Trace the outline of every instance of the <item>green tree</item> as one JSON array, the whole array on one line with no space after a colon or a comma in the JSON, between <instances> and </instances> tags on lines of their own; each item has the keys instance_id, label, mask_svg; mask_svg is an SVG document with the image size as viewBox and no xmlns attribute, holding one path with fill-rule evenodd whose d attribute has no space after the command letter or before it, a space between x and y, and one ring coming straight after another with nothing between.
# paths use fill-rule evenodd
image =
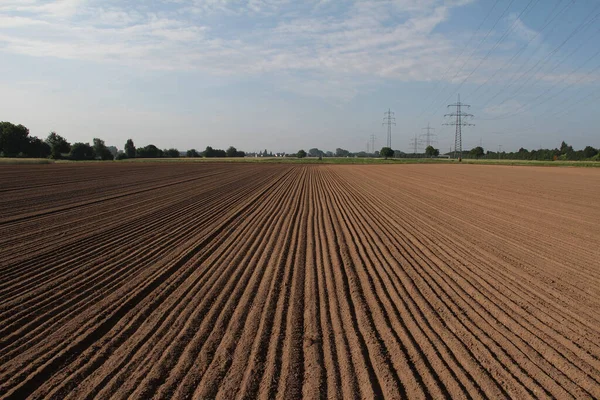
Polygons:
<instances>
[{"instance_id":1,"label":"green tree","mask_svg":"<svg viewBox=\"0 0 600 400\"><path fill-rule=\"evenodd\" d=\"M426 147L425 154L429 157L435 157L439 155L439 150L434 148L434 147L430 145Z\"/></svg>"},{"instance_id":2,"label":"green tree","mask_svg":"<svg viewBox=\"0 0 600 400\"><path fill-rule=\"evenodd\" d=\"M216 157L215 152L215 151L211 146L207 146L204 152L203 151L203 156L207 158L209 158Z\"/></svg>"},{"instance_id":3,"label":"green tree","mask_svg":"<svg viewBox=\"0 0 600 400\"><path fill-rule=\"evenodd\" d=\"M163 151L159 149L154 145L151 144L144 147L138 148L136 150L136 157L143 158L159 158L163 156Z\"/></svg>"},{"instance_id":4,"label":"green tree","mask_svg":"<svg viewBox=\"0 0 600 400\"><path fill-rule=\"evenodd\" d=\"M226 157L236 157L237 155L237 149L235 147L231 146L226 150Z\"/></svg>"},{"instance_id":5,"label":"green tree","mask_svg":"<svg viewBox=\"0 0 600 400\"><path fill-rule=\"evenodd\" d=\"M91 160L95 159L96 152L93 147L86 143L82 143L78 142L73 144L70 149L69 158L72 160Z\"/></svg>"},{"instance_id":6,"label":"green tree","mask_svg":"<svg viewBox=\"0 0 600 400\"><path fill-rule=\"evenodd\" d=\"M170 148L172 149L164 150L163 152L165 157L173 158L177 158L180 157L180 151L174 148Z\"/></svg>"},{"instance_id":7,"label":"green tree","mask_svg":"<svg viewBox=\"0 0 600 400\"><path fill-rule=\"evenodd\" d=\"M186 154L187 157L192 158L200 157L200 155L195 149L191 149L187 151Z\"/></svg>"},{"instance_id":8,"label":"green tree","mask_svg":"<svg viewBox=\"0 0 600 400\"><path fill-rule=\"evenodd\" d=\"M335 152L335 156L338 157L348 157L350 154L351 153L347 150L340 148L336 148Z\"/></svg>"},{"instance_id":9,"label":"green tree","mask_svg":"<svg viewBox=\"0 0 600 400\"><path fill-rule=\"evenodd\" d=\"M50 156L51 152L51 148L47 143L36 137L31 137L30 136L26 154L30 157L41 158L46 158Z\"/></svg>"},{"instance_id":10,"label":"green tree","mask_svg":"<svg viewBox=\"0 0 600 400\"><path fill-rule=\"evenodd\" d=\"M93 141L94 158L99 158L102 160L113 160L114 158L113 154L111 153L105 144L104 140L98 139L100 138L94 138Z\"/></svg>"},{"instance_id":11,"label":"green tree","mask_svg":"<svg viewBox=\"0 0 600 400\"><path fill-rule=\"evenodd\" d=\"M475 156L477 159L485 154L484 150L481 146L477 146L470 151L470 155Z\"/></svg>"},{"instance_id":12,"label":"green tree","mask_svg":"<svg viewBox=\"0 0 600 400\"><path fill-rule=\"evenodd\" d=\"M132 139L128 139L126 142L124 149L124 151L127 157L130 158L135 158L136 154L136 148Z\"/></svg>"},{"instance_id":13,"label":"green tree","mask_svg":"<svg viewBox=\"0 0 600 400\"><path fill-rule=\"evenodd\" d=\"M308 155L310 157L322 157L324 154L325 153L317 148L311 148L310 150L309 148Z\"/></svg>"},{"instance_id":14,"label":"green tree","mask_svg":"<svg viewBox=\"0 0 600 400\"><path fill-rule=\"evenodd\" d=\"M586 146L583 150L583 157L587 159L592 158L597 155L599 151L593 147L590 146Z\"/></svg>"},{"instance_id":15,"label":"green tree","mask_svg":"<svg viewBox=\"0 0 600 400\"><path fill-rule=\"evenodd\" d=\"M51 157L54 159L60 159L63 153L69 153L71 147L69 143L66 139L56 133L56 132L52 131L47 137L46 142L51 148Z\"/></svg>"},{"instance_id":16,"label":"green tree","mask_svg":"<svg viewBox=\"0 0 600 400\"><path fill-rule=\"evenodd\" d=\"M29 141L28 134L29 136L29 131L24 125L15 125L9 122L0 122L0 153L6 157L13 157L19 155L25 155L28 149Z\"/></svg>"},{"instance_id":17,"label":"green tree","mask_svg":"<svg viewBox=\"0 0 600 400\"><path fill-rule=\"evenodd\" d=\"M394 155L394 151L389 147L383 147L380 151L379 153L387 160L388 157L392 157Z\"/></svg>"},{"instance_id":18,"label":"green tree","mask_svg":"<svg viewBox=\"0 0 600 400\"><path fill-rule=\"evenodd\" d=\"M564 141L562 141L561 146L559 150L561 155L564 154L572 153L573 152L573 148Z\"/></svg>"},{"instance_id":19,"label":"green tree","mask_svg":"<svg viewBox=\"0 0 600 400\"><path fill-rule=\"evenodd\" d=\"M297 154L297 158L301 159L307 156L306 150L305 152L302 148L302 150L299 150Z\"/></svg>"}]
</instances>

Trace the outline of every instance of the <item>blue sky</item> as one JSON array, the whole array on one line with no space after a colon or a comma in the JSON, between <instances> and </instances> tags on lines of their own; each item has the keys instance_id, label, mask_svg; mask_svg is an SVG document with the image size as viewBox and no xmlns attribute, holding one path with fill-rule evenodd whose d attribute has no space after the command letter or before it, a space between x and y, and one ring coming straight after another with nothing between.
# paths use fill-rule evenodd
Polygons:
<instances>
[{"instance_id":1,"label":"blue sky","mask_svg":"<svg viewBox=\"0 0 600 400\"><path fill-rule=\"evenodd\" d=\"M294 152L301 148L365 150L369 135L377 135L376 149L386 144L382 115L390 107L397 117L391 147L409 152L409 140L430 123L438 135L438 146L445 152L454 142L454 127L444 126L445 105L455 102L459 92L464 103L471 104L474 127L463 128L463 148L471 148L481 142L486 149L557 147L563 139L578 148L589 144L600 148L598 113L600 102L600 0L392 0L388 1L186 0L122 1L110 0L0 0L0 119L26 125L34 136L44 137L53 129L71 141L91 142L94 136L120 148L129 137L139 146L152 143L162 148L175 147L181 149L234 146L247 151L268 150Z\"/></svg>"}]
</instances>

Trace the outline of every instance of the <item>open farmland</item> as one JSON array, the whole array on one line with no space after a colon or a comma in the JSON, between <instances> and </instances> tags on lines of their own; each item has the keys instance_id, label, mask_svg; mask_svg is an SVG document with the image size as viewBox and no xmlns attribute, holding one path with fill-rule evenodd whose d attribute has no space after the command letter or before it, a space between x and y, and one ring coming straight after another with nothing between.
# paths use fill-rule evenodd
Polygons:
<instances>
[{"instance_id":1,"label":"open farmland","mask_svg":"<svg viewBox=\"0 0 600 400\"><path fill-rule=\"evenodd\" d=\"M0 166L0 398L236 398L415 398L452 396L462 398L600 398L600 170L589 169L452 165L297 165L190 163L89 164Z\"/></svg>"}]
</instances>

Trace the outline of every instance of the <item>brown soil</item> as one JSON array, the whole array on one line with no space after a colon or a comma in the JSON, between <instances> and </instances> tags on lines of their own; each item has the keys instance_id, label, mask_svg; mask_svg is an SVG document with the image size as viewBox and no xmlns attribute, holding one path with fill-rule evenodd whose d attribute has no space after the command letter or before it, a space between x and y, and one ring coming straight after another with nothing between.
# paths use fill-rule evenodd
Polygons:
<instances>
[{"instance_id":1,"label":"brown soil","mask_svg":"<svg viewBox=\"0 0 600 400\"><path fill-rule=\"evenodd\" d=\"M600 170L586 169L453 165L318 166L241 164L131 164L106 164L1 166L0 174L0 398L316 398L600 398Z\"/></svg>"}]
</instances>

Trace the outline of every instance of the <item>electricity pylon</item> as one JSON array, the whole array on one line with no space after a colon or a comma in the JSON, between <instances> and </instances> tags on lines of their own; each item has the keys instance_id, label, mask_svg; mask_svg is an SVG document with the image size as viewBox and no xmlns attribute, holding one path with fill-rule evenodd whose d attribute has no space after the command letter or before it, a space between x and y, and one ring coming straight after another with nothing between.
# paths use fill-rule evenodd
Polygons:
<instances>
[{"instance_id":1,"label":"electricity pylon","mask_svg":"<svg viewBox=\"0 0 600 400\"><path fill-rule=\"evenodd\" d=\"M470 105L464 104L460 102L460 94L459 94L457 103L448 105L448 108L452 107L456 107L456 112L443 115L446 117L456 117L455 122L443 124L446 125L454 125L456 128L455 135L454 158L457 158L457 151L460 159L462 157L462 126L474 126L474 124L469 123L465 120L474 116L464 112L462 110L463 107L470 108Z\"/></svg>"},{"instance_id":2,"label":"electricity pylon","mask_svg":"<svg viewBox=\"0 0 600 400\"><path fill-rule=\"evenodd\" d=\"M421 128L427 132L419 136L426 138L424 140L425 147L427 147L431 146L437 142L437 140L433 139L438 135L431 133L431 131L435 131L435 129L430 127L429 122L427 128Z\"/></svg>"},{"instance_id":3,"label":"electricity pylon","mask_svg":"<svg viewBox=\"0 0 600 400\"><path fill-rule=\"evenodd\" d=\"M375 142L376 136L373 134L370 135L371 149L371 153L374 153L375 151Z\"/></svg>"},{"instance_id":4,"label":"electricity pylon","mask_svg":"<svg viewBox=\"0 0 600 400\"><path fill-rule=\"evenodd\" d=\"M387 125L387 147L392 148L391 141L392 125L396 125L394 114L394 112L391 112L391 109L388 109L388 111L384 113L384 121L382 125Z\"/></svg>"},{"instance_id":5,"label":"electricity pylon","mask_svg":"<svg viewBox=\"0 0 600 400\"><path fill-rule=\"evenodd\" d=\"M418 138L417 134L416 133L414 139L410 139L410 144L412 148L413 146L413 154L415 154L416 155L418 150L418 146L422 144L422 143Z\"/></svg>"}]
</instances>

